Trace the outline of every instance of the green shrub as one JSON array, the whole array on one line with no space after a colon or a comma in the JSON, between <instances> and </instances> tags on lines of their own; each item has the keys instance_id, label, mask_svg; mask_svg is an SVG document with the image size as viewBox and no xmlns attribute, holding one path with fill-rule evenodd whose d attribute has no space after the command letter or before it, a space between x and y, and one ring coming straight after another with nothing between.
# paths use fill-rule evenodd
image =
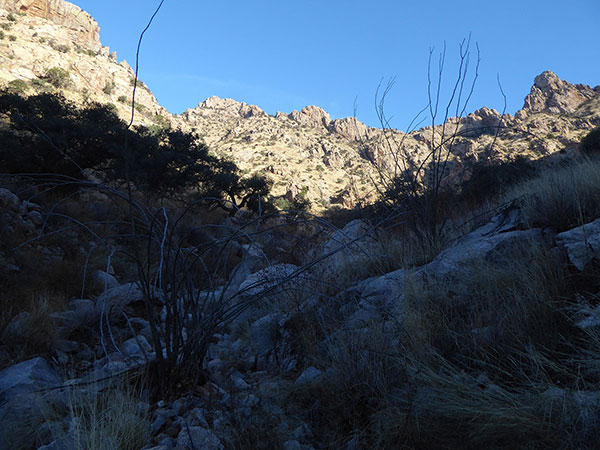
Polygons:
<instances>
[{"instance_id":1,"label":"green shrub","mask_svg":"<svg viewBox=\"0 0 600 450\"><path fill-rule=\"evenodd\" d=\"M16 22L17 20L17 18L13 15L15 14L9 13L7 17L7 20L10 22Z\"/></svg>"},{"instance_id":2,"label":"green shrub","mask_svg":"<svg viewBox=\"0 0 600 450\"><path fill-rule=\"evenodd\" d=\"M9 39L11 42L15 42L17 39L18 38L14 35L9 35Z\"/></svg>"},{"instance_id":3,"label":"green shrub","mask_svg":"<svg viewBox=\"0 0 600 450\"><path fill-rule=\"evenodd\" d=\"M153 118L154 123L159 127L162 128L169 128L170 126L170 122L163 116L159 114L156 114Z\"/></svg>"},{"instance_id":4,"label":"green shrub","mask_svg":"<svg viewBox=\"0 0 600 450\"><path fill-rule=\"evenodd\" d=\"M50 85L45 81L41 79L35 78L32 79L28 81L31 87L38 91L46 91L49 87Z\"/></svg>"},{"instance_id":5,"label":"green shrub","mask_svg":"<svg viewBox=\"0 0 600 450\"><path fill-rule=\"evenodd\" d=\"M593 130L584 137L581 142L579 146L579 150L584 154L589 155L596 154L600 153L600 127Z\"/></svg>"},{"instance_id":6,"label":"green shrub","mask_svg":"<svg viewBox=\"0 0 600 450\"><path fill-rule=\"evenodd\" d=\"M0 31L0 40L2 40L5 38L5 34L1 29Z\"/></svg>"},{"instance_id":7,"label":"green shrub","mask_svg":"<svg viewBox=\"0 0 600 450\"><path fill-rule=\"evenodd\" d=\"M279 197L274 200L273 201L274 206L279 210L285 211L294 209L293 204L293 203L289 201L286 197Z\"/></svg>"},{"instance_id":8,"label":"green shrub","mask_svg":"<svg viewBox=\"0 0 600 450\"><path fill-rule=\"evenodd\" d=\"M70 73L66 70L58 67L50 68L42 78L42 79L46 81L52 85L56 88L63 88L67 87L70 83Z\"/></svg>"},{"instance_id":9,"label":"green shrub","mask_svg":"<svg viewBox=\"0 0 600 450\"><path fill-rule=\"evenodd\" d=\"M112 81L106 81L104 86L103 91L106 95L112 95L116 86L114 80L110 80Z\"/></svg>"},{"instance_id":10,"label":"green shrub","mask_svg":"<svg viewBox=\"0 0 600 450\"><path fill-rule=\"evenodd\" d=\"M17 79L10 81L8 84L8 89L9 91L14 93L21 94L25 93L29 88L29 84L26 81L18 79Z\"/></svg>"},{"instance_id":11,"label":"green shrub","mask_svg":"<svg viewBox=\"0 0 600 450\"><path fill-rule=\"evenodd\" d=\"M113 114L116 115L118 114L118 110L117 106L113 103L106 103L105 105L104 103L105 108Z\"/></svg>"},{"instance_id":12,"label":"green shrub","mask_svg":"<svg viewBox=\"0 0 600 450\"><path fill-rule=\"evenodd\" d=\"M127 103L128 101L127 97L123 95L122 95L118 97L117 101L121 103Z\"/></svg>"}]
</instances>

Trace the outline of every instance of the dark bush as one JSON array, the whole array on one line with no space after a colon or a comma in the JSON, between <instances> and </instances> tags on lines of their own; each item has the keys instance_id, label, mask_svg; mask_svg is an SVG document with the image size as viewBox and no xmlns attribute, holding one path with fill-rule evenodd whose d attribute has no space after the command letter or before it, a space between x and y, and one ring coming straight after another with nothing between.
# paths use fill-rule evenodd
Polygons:
<instances>
[{"instance_id":1,"label":"dark bush","mask_svg":"<svg viewBox=\"0 0 600 450\"><path fill-rule=\"evenodd\" d=\"M470 168L471 172L470 178L464 181L461 188L462 196L464 200L477 202L491 198L503 193L506 189L520 182L533 175L535 170L531 162L525 156L519 156L512 161L508 161L494 164L478 162L473 163Z\"/></svg>"},{"instance_id":2,"label":"dark bush","mask_svg":"<svg viewBox=\"0 0 600 450\"><path fill-rule=\"evenodd\" d=\"M80 109L61 96L47 93L25 98L8 91L0 92L0 115L5 115L9 120L11 129L3 129L0 134L3 144L0 148L0 173L55 173L83 180L91 170L107 183L120 184L130 181L140 190L155 195L159 195L190 190L197 194L231 202L236 207L258 207L257 195L267 196L270 186L264 177L258 176L242 179L235 163L220 158L210 153L206 145L200 142L196 135L166 128L155 128L138 127L130 130L110 106L94 103Z\"/></svg>"},{"instance_id":3,"label":"dark bush","mask_svg":"<svg viewBox=\"0 0 600 450\"><path fill-rule=\"evenodd\" d=\"M584 137L581 142L579 146L580 151L585 154L589 155L596 154L600 153L600 127L593 130Z\"/></svg>"}]
</instances>

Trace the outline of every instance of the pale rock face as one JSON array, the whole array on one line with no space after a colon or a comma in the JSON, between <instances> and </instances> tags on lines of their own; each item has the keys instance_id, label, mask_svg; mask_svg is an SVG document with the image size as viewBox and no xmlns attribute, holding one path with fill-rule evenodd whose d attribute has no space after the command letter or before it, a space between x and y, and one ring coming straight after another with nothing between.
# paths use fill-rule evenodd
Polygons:
<instances>
[{"instance_id":1,"label":"pale rock face","mask_svg":"<svg viewBox=\"0 0 600 450\"><path fill-rule=\"evenodd\" d=\"M523 109L530 112L537 112L546 111L557 114L564 113L572 113L583 103L587 101L596 95L595 90L586 85L580 84L574 85L560 79L552 71L546 71L536 77L530 93L525 99L524 105Z\"/></svg>"},{"instance_id":2,"label":"pale rock face","mask_svg":"<svg viewBox=\"0 0 600 450\"><path fill-rule=\"evenodd\" d=\"M289 114L289 118L303 125L313 128L321 128L328 129L331 119L328 113L321 108L316 106L307 106L300 111L293 111Z\"/></svg>"},{"instance_id":3,"label":"pale rock face","mask_svg":"<svg viewBox=\"0 0 600 450\"><path fill-rule=\"evenodd\" d=\"M24 13L30 16L44 18L56 24L65 26L73 42L94 50L99 50L101 46L99 38L99 27L96 21L88 14L75 5L71 3L60 0L0 0L0 8L4 9L11 12Z\"/></svg>"},{"instance_id":4,"label":"pale rock face","mask_svg":"<svg viewBox=\"0 0 600 450\"><path fill-rule=\"evenodd\" d=\"M331 122L330 127L331 131L351 141L358 141L369 138L368 128L364 124L352 117L337 119Z\"/></svg>"},{"instance_id":5,"label":"pale rock face","mask_svg":"<svg viewBox=\"0 0 600 450\"><path fill-rule=\"evenodd\" d=\"M507 119L511 116L502 116L499 112L494 109L484 107L468 115L461 120L461 124L462 128L477 129L483 128L488 130L493 133L498 127L507 125Z\"/></svg>"},{"instance_id":6,"label":"pale rock face","mask_svg":"<svg viewBox=\"0 0 600 450\"><path fill-rule=\"evenodd\" d=\"M561 233L556 236L557 244L566 251L569 260L579 271L583 271L586 265L593 260L600 258L600 218L590 223L585 224L576 228Z\"/></svg>"},{"instance_id":7,"label":"pale rock face","mask_svg":"<svg viewBox=\"0 0 600 450\"><path fill-rule=\"evenodd\" d=\"M222 99L216 96L212 96L202 102L193 110L188 110L185 114L192 114L195 112L202 114L202 110L218 110L226 112L232 115L236 115L242 118L248 118L266 115L266 113L256 105L249 105L244 102L238 102L230 98Z\"/></svg>"}]
</instances>

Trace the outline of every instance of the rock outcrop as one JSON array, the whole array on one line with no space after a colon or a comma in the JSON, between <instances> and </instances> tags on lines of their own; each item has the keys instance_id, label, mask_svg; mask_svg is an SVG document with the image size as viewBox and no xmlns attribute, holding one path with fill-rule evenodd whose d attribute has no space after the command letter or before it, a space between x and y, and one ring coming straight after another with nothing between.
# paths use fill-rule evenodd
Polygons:
<instances>
[{"instance_id":1,"label":"rock outcrop","mask_svg":"<svg viewBox=\"0 0 600 450\"><path fill-rule=\"evenodd\" d=\"M540 112L544 111L556 114L567 113L573 113L578 107L598 94L598 88L594 89L586 85L580 84L574 85L562 80L551 71L546 71L536 77L534 81L534 85L525 100L523 109L528 112Z\"/></svg>"},{"instance_id":2,"label":"rock outcrop","mask_svg":"<svg viewBox=\"0 0 600 450\"><path fill-rule=\"evenodd\" d=\"M238 102L229 98L222 99L216 96L212 96L200 103L195 109L187 111L183 113L184 117L195 114L194 113L202 115L205 110L215 110L221 113L225 112L227 114L240 117L241 118L247 118L265 115L265 112L255 105L249 105L243 102Z\"/></svg>"},{"instance_id":3,"label":"rock outcrop","mask_svg":"<svg viewBox=\"0 0 600 450\"><path fill-rule=\"evenodd\" d=\"M303 125L313 128L322 128L327 130L331 121L329 114L321 108L316 106L307 106L300 111L293 111L289 114L289 118Z\"/></svg>"},{"instance_id":4,"label":"rock outcrop","mask_svg":"<svg viewBox=\"0 0 600 450\"><path fill-rule=\"evenodd\" d=\"M358 141L369 139L369 132L367 126L353 117L348 117L334 120L330 122L329 128L331 132L351 141Z\"/></svg>"},{"instance_id":5,"label":"rock outcrop","mask_svg":"<svg viewBox=\"0 0 600 450\"><path fill-rule=\"evenodd\" d=\"M17 13L23 13L29 16L46 19L54 23L65 27L74 43L93 50L99 50L101 47L99 36L100 29L97 23L89 14L73 4L62 0L0 0L0 8Z\"/></svg>"},{"instance_id":6,"label":"rock outcrop","mask_svg":"<svg viewBox=\"0 0 600 450\"><path fill-rule=\"evenodd\" d=\"M100 44L98 24L90 15L71 3L60 0L0 0L0 22L9 39L0 40L0 86L28 95L59 89L64 96L76 104L82 104L92 101L111 105L123 119L129 120L131 113L132 82L135 76L133 70L126 61L117 62L115 53L111 54L109 49ZM172 117L158 103L152 93L143 83L139 83L136 95L136 111L134 123L140 125L149 125L170 123ZM48 71L58 69L67 75L67 81L59 88L46 82Z\"/></svg>"}]
</instances>

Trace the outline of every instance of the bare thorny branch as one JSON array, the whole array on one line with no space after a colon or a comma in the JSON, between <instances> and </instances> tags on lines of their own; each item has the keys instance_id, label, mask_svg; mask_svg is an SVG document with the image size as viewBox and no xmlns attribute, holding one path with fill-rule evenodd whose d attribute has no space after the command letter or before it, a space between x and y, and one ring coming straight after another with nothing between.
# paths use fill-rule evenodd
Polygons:
<instances>
[{"instance_id":1,"label":"bare thorny branch","mask_svg":"<svg viewBox=\"0 0 600 450\"><path fill-rule=\"evenodd\" d=\"M435 48L429 50L427 77L427 105L414 116L405 133L399 133L392 128L384 110L387 98L396 80L392 78L384 85L382 81L377 88L375 98L375 107L382 131L381 142L386 153L381 161L375 161L379 179L373 181L381 198L394 212L405 211L408 215L414 231L421 236L439 243L443 238L444 231L456 205L445 204L444 191L449 188L447 179L453 160L457 156L455 148L458 139L469 134L473 131L465 126L462 119L465 115L479 77L480 57L479 45L475 43L476 57L474 63L471 58L471 35L459 44L457 71L451 82L447 100L443 99L445 80L447 46L445 42L436 59ZM409 134L422 124L424 111L428 114L429 122L427 141L428 151L420 159L409 153L406 143ZM494 139L483 154L487 159L491 158L493 148L501 130L506 129L502 121L506 108L506 98L498 77L498 84L504 100L504 106L498 126L487 126L494 131ZM467 172L463 167L462 173L458 174L458 184L464 183Z\"/></svg>"}]
</instances>

